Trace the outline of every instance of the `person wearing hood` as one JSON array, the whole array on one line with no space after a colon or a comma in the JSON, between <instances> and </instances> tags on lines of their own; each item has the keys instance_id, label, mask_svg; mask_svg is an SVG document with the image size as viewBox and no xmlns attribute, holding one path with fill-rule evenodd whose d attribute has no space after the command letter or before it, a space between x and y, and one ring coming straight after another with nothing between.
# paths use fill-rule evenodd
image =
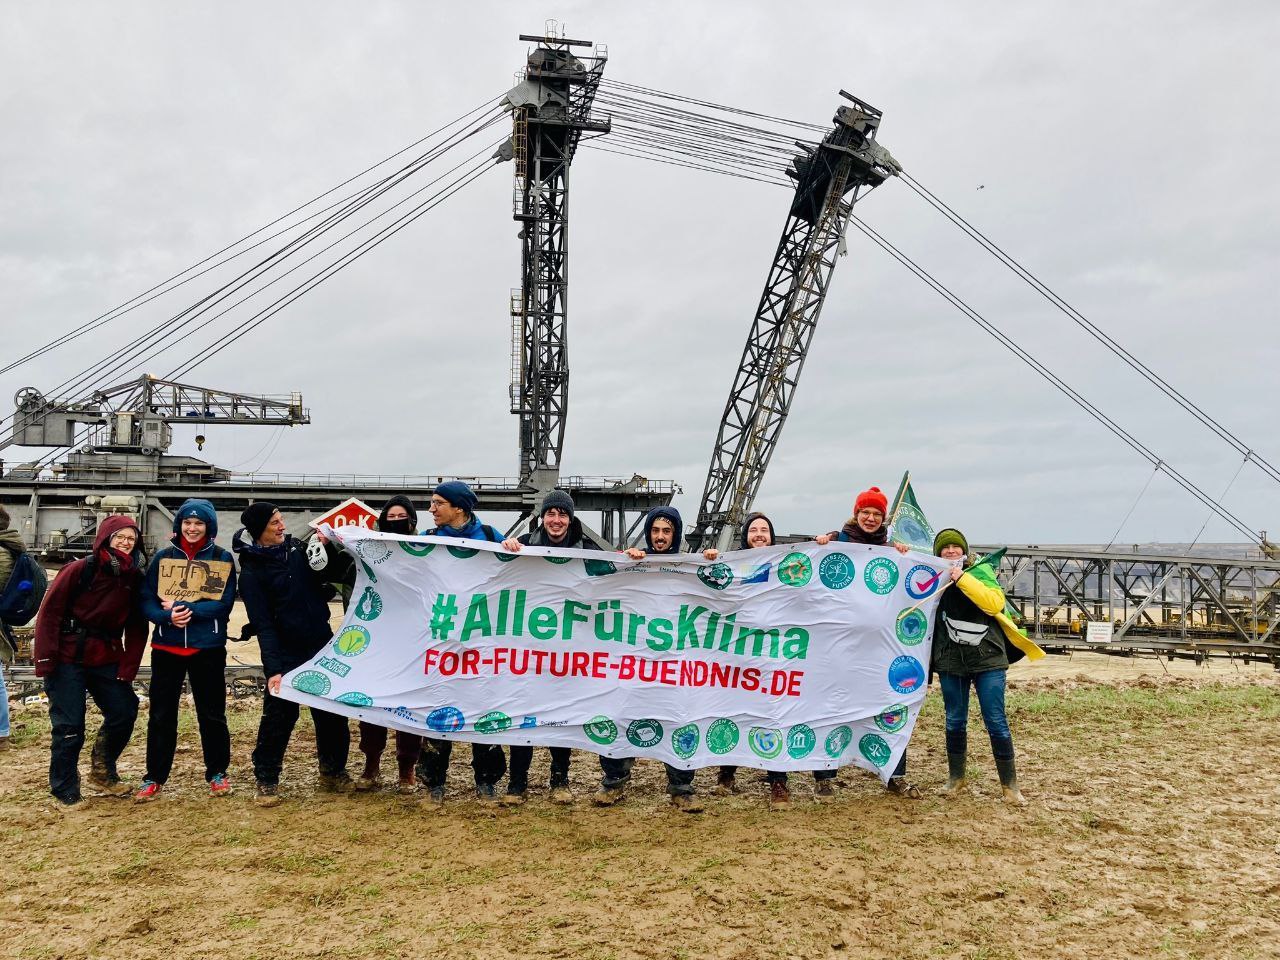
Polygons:
<instances>
[{"instance_id":1,"label":"person wearing hood","mask_svg":"<svg viewBox=\"0 0 1280 960\"><path fill-rule=\"evenodd\" d=\"M478 540L501 543L504 538L496 529L480 520L475 512L479 500L467 484L457 479L438 484L430 500L429 509L437 526L426 535ZM506 772L507 762L501 746L497 744L472 743L471 747L476 797L482 801L495 803L498 799L496 784ZM425 737L422 746L422 756L417 766L418 777L429 785L431 803L443 804L448 765L454 741Z\"/></svg>"},{"instance_id":2,"label":"person wearing hood","mask_svg":"<svg viewBox=\"0 0 1280 960\"><path fill-rule=\"evenodd\" d=\"M365 758L364 770L355 782L355 790L360 792L375 791L379 785L381 758L386 747L388 733L387 728L361 719L359 723L359 749ZM410 794L417 790L415 767L422 753L422 736L397 729L395 734L398 777L397 791L401 793ZM376 523L376 529L381 532L405 535L417 534L418 514L411 500L404 495L394 495L383 505ZM355 566L350 564L351 583L346 592L349 598L354 581Z\"/></svg>"},{"instance_id":3,"label":"person wearing hood","mask_svg":"<svg viewBox=\"0 0 1280 960\"><path fill-rule=\"evenodd\" d=\"M876 546L889 545L886 517L888 506L887 496L877 487L873 486L859 493L855 500L853 515L840 529L814 538L817 545L825 545L832 541L858 543ZM907 761L905 751L886 786L889 792L911 799L922 799L923 795L919 787L906 779ZM814 773L818 780L816 794L820 797L834 797L835 770ZM910 549L906 544L892 543L893 548L904 555Z\"/></svg>"},{"instance_id":4,"label":"person wearing hood","mask_svg":"<svg viewBox=\"0 0 1280 960\"><path fill-rule=\"evenodd\" d=\"M650 510L644 520L644 533L645 549L630 547L625 554L634 561L651 554L678 554L682 540L683 526L681 517L676 507L660 506ZM611 806L624 798L635 758L612 758L601 755L600 760L603 776L601 788L591 799L597 806ZM682 812L699 813L705 808L695 795L693 770L683 770L664 763L668 784L668 792L673 806ZM714 560L719 554L713 547L703 552L707 560Z\"/></svg>"},{"instance_id":5,"label":"person wearing hood","mask_svg":"<svg viewBox=\"0 0 1280 960\"><path fill-rule=\"evenodd\" d=\"M78 761L85 737L86 695L92 698L104 717L92 750L91 783L110 796L126 796L131 789L119 779L116 762L131 737L138 710L138 699L132 688L146 644L147 624L139 606L143 557L138 547L140 534L136 521L127 515L107 516L98 527L91 555L64 566L50 586L36 620L34 647L35 674L44 680L51 724L50 790L57 801L70 808L82 800Z\"/></svg>"},{"instance_id":6,"label":"person wearing hood","mask_svg":"<svg viewBox=\"0 0 1280 960\"><path fill-rule=\"evenodd\" d=\"M189 498L174 515L172 542L154 556L143 581L141 595L142 611L153 627L147 734L147 769L134 801L145 802L157 799L171 772L177 741L179 708L184 682L189 682L196 710L208 788L213 797L231 793L227 772L230 760L230 737L226 719L226 661L227 625L236 597L236 576L232 554L215 543L218 530L217 514L209 500ZM182 584L203 583L204 589L191 600L162 595L161 566L174 567L182 563Z\"/></svg>"},{"instance_id":7,"label":"person wearing hood","mask_svg":"<svg viewBox=\"0 0 1280 960\"><path fill-rule=\"evenodd\" d=\"M503 548L518 553L523 545L576 549L599 550L598 546L584 535L581 522L576 516L575 503L568 492L556 489L547 494L541 503L538 522L532 530L518 538L509 538L503 541ZM526 802L529 770L532 761L533 747L528 745L511 745L510 750L510 776L507 791L502 800L504 805L517 806ZM554 803L571 804L574 798L569 782L571 751L569 747L551 746L550 798Z\"/></svg>"},{"instance_id":8,"label":"person wearing hood","mask_svg":"<svg viewBox=\"0 0 1280 960\"><path fill-rule=\"evenodd\" d=\"M278 697L283 675L312 659L332 638L329 602L336 594L328 568L329 548L314 552L314 564L304 543L288 534L282 516L274 504L258 500L241 513L242 528L233 538L232 548L240 560L240 593L250 620L258 635L266 683L261 717L252 762L257 787L255 801L260 806L276 806L280 801L278 784L288 743L300 712L300 704ZM352 788L346 768L351 737L346 717L311 707L310 712L314 727L321 790L342 793Z\"/></svg>"}]
</instances>

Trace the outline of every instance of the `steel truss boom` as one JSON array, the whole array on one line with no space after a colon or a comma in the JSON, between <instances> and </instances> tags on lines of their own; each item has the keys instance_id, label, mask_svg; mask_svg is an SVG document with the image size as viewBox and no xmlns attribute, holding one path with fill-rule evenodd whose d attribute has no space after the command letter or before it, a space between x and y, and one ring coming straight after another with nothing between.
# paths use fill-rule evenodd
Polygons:
<instances>
[{"instance_id":1,"label":"steel truss boom","mask_svg":"<svg viewBox=\"0 0 1280 960\"><path fill-rule=\"evenodd\" d=\"M787 173L795 183L794 197L719 428L691 545L729 548L756 496L790 408L858 192L871 189L902 170L886 149L875 142L882 112L842 91L852 105L838 107L831 130L814 150L803 145Z\"/></svg>"}]
</instances>

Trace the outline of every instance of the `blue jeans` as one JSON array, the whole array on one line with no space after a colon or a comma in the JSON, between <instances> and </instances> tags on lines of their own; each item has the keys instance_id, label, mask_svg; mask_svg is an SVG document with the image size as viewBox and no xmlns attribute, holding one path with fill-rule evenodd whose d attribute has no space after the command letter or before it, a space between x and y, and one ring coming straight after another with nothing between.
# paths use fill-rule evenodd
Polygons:
<instances>
[{"instance_id":1,"label":"blue jeans","mask_svg":"<svg viewBox=\"0 0 1280 960\"><path fill-rule=\"evenodd\" d=\"M60 663L44 681L51 723L51 755L49 777L51 793L64 803L75 803L81 798L78 762L85 738L86 695L92 698L104 717L93 748L93 760L109 778L117 776L116 762L131 737L138 710L138 700L131 683L117 679L118 663L89 667L78 664Z\"/></svg>"},{"instance_id":2,"label":"blue jeans","mask_svg":"<svg viewBox=\"0 0 1280 960\"><path fill-rule=\"evenodd\" d=\"M4 738L10 736L10 715L9 711L7 690L5 685L3 669L3 663L0 661L0 738Z\"/></svg>"},{"instance_id":3,"label":"blue jeans","mask_svg":"<svg viewBox=\"0 0 1280 960\"><path fill-rule=\"evenodd\" d=\"M984 724L991 738L1007 740L1011 738L1005 707L1006 669L995 669L971 675L959 675L942 672L938 674L944 701L946 730L955 733L967 730L969 706L969 689L970 683L976 691Z\"/></svg>"}]
</instances>

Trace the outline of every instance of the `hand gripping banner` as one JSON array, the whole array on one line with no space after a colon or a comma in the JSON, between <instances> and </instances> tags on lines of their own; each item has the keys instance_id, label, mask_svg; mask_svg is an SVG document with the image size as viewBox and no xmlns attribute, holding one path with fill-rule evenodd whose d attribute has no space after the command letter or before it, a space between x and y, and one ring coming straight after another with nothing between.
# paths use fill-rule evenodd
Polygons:
<instances>
[{"instance_id":1,"label":"hand gripping banner","mask_svg":"<svg viewBox=\"0 0 1280 960\"><path fill-rule=\"evenodd\" d=\"M650 757L685 769L724 764L776 770L815 770L855 763L887 779L908 744L925 691L934 615L946 565L935 557L849 543L797 544L728 553L712 564L693 554L653 556L634 562L617 553L525 547L517 555L485 541L386 534L349 527L323 531L358 558L358 577L346 618L332 642L310 662L284 676L280 696L317 708L440 739L574 747L610 756Z\"/></svg>"}]
</instances>

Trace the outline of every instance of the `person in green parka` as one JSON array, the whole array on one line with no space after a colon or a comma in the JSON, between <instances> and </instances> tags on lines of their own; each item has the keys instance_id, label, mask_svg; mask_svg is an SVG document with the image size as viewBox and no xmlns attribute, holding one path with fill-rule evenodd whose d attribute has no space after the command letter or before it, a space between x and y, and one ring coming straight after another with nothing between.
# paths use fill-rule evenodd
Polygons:
<instances>
[{"instance_id":1,"label":"person in green parka","mask_svg":"<svg viewBox=\"0 0 1280 960\"><path fill-rule=\"evenodd\" d=\"M940 598L933 640L931 664L940 681L945 710L945 732L949 777L944 792L954 796L966 788L968 706L970 685L976 691L984 724L987 730L1005 801L1018 805L1025 803L1018 786L1013 742L1005 711L1006 673L1010 663L1004 632L995 617L1005 609L1005 596L999 586L971 574L967 540L961 531L950 527L936 534L933 553L953 564L949 572L950 582Z\"/></svg>"}]
</instances>

